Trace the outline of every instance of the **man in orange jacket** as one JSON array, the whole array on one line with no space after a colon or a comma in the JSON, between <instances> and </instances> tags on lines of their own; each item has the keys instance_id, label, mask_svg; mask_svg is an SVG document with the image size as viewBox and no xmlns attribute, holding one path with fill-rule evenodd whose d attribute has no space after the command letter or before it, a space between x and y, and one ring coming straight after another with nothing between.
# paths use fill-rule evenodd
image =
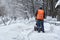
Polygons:
<instances>
[{"instance_id":1,"label":"man in orange jacket","mask_svg":"<svg viewBox=\"0 0 60 40\"><path fill-rule=\"evenodd\" d=\"M44 26L43 22L44 24L45 13L43 9L42 8L41 6L36 13L35 15L37 22L36 23L38 30L39 33L41 29L42 32L46 32L44 30Z\"/></svg>"}]
</instances>

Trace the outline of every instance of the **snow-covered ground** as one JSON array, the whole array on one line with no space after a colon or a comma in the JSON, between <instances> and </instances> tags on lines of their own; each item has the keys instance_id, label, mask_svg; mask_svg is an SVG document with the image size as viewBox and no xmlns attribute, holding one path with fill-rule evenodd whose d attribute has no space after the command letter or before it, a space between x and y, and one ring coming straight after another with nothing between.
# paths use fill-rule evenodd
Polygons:
<instances>
[{"instance_id":1,"label":"snow-covered ground","mask_svg":"<svg viewBox=\"0 0 60 40\"><path fill-rule=\"evenodd\" d=\"M4 25L0 25L0 40L60 40L60 26L57 26L53 24L46 22L44 22L45 33L40 32L42 33L38 33L38 32L33 30L35 23L36 23L34 18L30 18L30 20L24 20L24 19L16 21L16 22L9 25L5 25L4 27ZM49 18L45 19L48 21L49 19L52 19L52 18L47 19ZM53 19L54 22L57 21ZM51 21L53 20L50 20Z\"/></svg>"}]
</instances>

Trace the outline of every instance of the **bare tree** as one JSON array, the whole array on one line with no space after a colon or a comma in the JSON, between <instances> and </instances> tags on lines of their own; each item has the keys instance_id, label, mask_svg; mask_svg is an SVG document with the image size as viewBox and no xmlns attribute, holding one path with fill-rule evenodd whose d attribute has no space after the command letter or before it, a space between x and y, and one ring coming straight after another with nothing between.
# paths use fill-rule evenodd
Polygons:
<instances>
[{"instance_id":1,"label":"bare tree","mask_svg":"<svg viewBox=\"0 0 60 40\"><path fill-rule=\"evenodd\" d=\"M6 15L5 11L5 7L3 6L1 6L0 9L0 16L2 16Z\"/></svg>"}]
</instances>

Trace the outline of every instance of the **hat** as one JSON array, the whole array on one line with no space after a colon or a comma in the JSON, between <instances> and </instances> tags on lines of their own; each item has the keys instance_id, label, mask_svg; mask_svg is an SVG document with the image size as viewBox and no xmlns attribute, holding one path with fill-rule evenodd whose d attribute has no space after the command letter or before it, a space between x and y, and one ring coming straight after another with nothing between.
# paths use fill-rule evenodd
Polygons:
<instances>
[{"instance_id":1,"label":"hat","mask_svg":"<svg viewBox=\"0 0 60 40\"><path fill-rule=\"evenodd\" d=\"M38 8L41 9L42 9L42 7Z\"/></svg>"}]
</instances>

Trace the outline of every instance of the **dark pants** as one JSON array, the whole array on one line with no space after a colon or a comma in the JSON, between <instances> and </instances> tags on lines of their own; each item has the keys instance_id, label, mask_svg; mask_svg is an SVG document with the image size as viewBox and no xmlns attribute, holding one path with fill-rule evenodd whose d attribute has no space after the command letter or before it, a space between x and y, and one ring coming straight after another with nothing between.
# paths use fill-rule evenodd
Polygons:
<instances>
[{"instance_id":1,"label":"dark pants","mask_svg":"<svg viewBox=\"0 0 60 40\"><path fill-rule=\"evenodd\" d=\"M44 21L42 20L37 20L37 24L36 22L38 28L42 28L43 33L44 31Z\"/></svg>"}]
</instances>

